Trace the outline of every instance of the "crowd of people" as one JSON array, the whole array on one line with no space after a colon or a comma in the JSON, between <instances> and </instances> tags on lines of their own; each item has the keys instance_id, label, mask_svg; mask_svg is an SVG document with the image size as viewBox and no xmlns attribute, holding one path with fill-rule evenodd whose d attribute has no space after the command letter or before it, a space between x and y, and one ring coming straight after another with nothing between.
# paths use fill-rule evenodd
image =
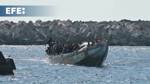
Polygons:
<instances>
[{"instance_id":1,"label":"crowd of people","mask_svg":"<svg viewBox=\"0 0 150 84\"><path fill-rule=\"evenodd\" d=\"M58 55L59 54L72 52L81 48L83 47L79 45L82 45L78 43L69 43L63 44L59 42L55 41L54 41L51 39L50 39L47 44L48 44L48 47L46 51L48 54L54 55ZM88 44L88 46L92 46L98 43L101 43L102 41L102 39L97 39L93 42L88 42L87 46Z\"/></svg>"},{"instance_id":2,"label":"crowd of people","mask_svg":"<svg viewBox=\"0 0 150 84\"><path fill-rule=\"evenodd\" d=\"M51 38L48 42L48 47L46 51L48 54L55 54L53 55L58 54L65 53L74 52L72 51L76 50L80 48L79 44L75 43L71 43L63 44L59 42L52 41L52 40Z\"/></svg>"}]
</instances>

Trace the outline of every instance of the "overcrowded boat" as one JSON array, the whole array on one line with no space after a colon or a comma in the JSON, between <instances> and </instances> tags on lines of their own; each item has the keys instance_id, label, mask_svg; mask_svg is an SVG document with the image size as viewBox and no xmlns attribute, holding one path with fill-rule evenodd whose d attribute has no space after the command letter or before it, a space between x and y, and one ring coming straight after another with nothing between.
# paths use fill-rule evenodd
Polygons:
<instances>
[{"instance_id":1,"label":"overcrowded boat","mask_svg":"<svg viewBox=\"0 0 150 84\"><path fill-rule=\"evenodd\" d=\"M52 64L70 64L83 66L98 67L102 66L107 56L108 50L108 45L107 41L99 41L95 43L89 42L84 42L80 44L78 44L78 48L77 46L72 46L71 48L67 49L69 48L64 48L64 46L61 50L61 47L58 47L58 49L54 47L55 46L55 42L52 47L52 44L50 44L46 51L48 55L49 59L49 62ZM71 49L73 47L77 47L73 49ZM58 50L58 53L57 51Z\"/></svg>"}]
</instances>

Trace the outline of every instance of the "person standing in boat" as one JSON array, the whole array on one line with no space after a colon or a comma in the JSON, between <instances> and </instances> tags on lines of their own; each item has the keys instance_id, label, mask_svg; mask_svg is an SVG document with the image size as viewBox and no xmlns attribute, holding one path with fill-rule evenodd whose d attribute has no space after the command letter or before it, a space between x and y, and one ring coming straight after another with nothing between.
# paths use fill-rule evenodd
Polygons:
<instances>
[{"instance_id":1,"label":"person standing in boat","mask_svg":"<svg viewBox=\"0 0 150 84\"><path fill-rule=\"evenodd\" d=\"M53 45L53 41L52 38L50 38L47 43L49 46L50 47L54 46Z\"/></svg>"},{"instance_id":2,"label":"person standing in boat","mask_svg":"<svg viewBox=\"0 0 150 84\"><path fill-rule=\"evenodd\" d=\"M104 38L102 38L98 37L95 41L95 45L100 44L98 45L105 46L103 45L108 45L107 42L108 41Z\"/></svg>"},{"instance_id":3,"label":"person standing in boat","mask_svg":"<svg viewBox=\"0 0 150 84\"><path fill-rule=\"evenodd\" d=\"M46 51L47 53L52 54L54 53L55 45L57 44L51 39L53 38L50 38L47 43L48 45L48 47Z\"/></svg>"},{"instance_id":4,"label":"person standing in boat","mask_svg":"<svg viewBox=\"0 0 150 84\"><path fill-rule=\"evenodd\" d=\"M68 44L64 44L63 54L64 53L68 53L69 51L69 45Z\"/></svg>"},{"instance_id":5,"label":"person standing in boat","mask_svg":"<svg viewBox=\"0 0 150 84\"><path fill-rule=\"evenodd\" d=\"M56 41L55 50L56 55L57 54L61 54L63 49L63 45L61 43L57 42Z\"/></svg>"}]
</instances>

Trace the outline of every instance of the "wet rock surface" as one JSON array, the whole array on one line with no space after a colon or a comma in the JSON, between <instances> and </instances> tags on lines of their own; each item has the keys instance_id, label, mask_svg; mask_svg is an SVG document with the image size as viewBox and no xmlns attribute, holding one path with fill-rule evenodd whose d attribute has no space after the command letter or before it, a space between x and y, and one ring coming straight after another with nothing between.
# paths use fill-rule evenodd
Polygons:
<instances>
[{"instance_id":1,"label":"wet rock surface","mask_svg":"<svg viewBox=\"0 0 150 84\"><path fill-rule=\"evenodd\" d=\"M85 22L79 21L75 21L73 22L69 20L65 21L62 21L58 20L42 22L42 21L39 20L35 22L29 21L30 22L20 21L17 23L6 21L0 21L0 44L10 44L19 45L38 44L46 44L50 37L51 39L51 37L55 40L62 42L73 42L90 41L99 37L104 38L109 40L109 44L112 45L150 45L150 21L140 21L142 20L137 21L123 20L119 21L99 22L89 21Z\"/></svg>"}]
</instances>

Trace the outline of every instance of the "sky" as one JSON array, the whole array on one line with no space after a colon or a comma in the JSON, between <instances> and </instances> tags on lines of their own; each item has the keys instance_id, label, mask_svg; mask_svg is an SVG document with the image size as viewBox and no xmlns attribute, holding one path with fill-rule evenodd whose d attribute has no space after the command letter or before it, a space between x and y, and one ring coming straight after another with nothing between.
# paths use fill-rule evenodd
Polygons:
<instances>
[{"instance_id":1,"label":"sky","mask_svg":"<svg viewBox=\"0 0 150 84\"><path fill-rule=\"evenodd\" d=\"M65 20L69 19L74 21L78 20L85 21L91 21L89 20L96 21L107 21L111 20L111 21L124 19L137 20L139 19L144 20L150 20L150 10L149 12L150 4L149 6L150 0L0 0L0 5L47 5L54 6L55 8L55 14L54 16L44 17L0 17L1 20L10 20L12 21L25 20L27 21L32 20L34 21L40 19L44 21L48 20L52 20L57 19Z\"/></svg>"}]
</instances>

